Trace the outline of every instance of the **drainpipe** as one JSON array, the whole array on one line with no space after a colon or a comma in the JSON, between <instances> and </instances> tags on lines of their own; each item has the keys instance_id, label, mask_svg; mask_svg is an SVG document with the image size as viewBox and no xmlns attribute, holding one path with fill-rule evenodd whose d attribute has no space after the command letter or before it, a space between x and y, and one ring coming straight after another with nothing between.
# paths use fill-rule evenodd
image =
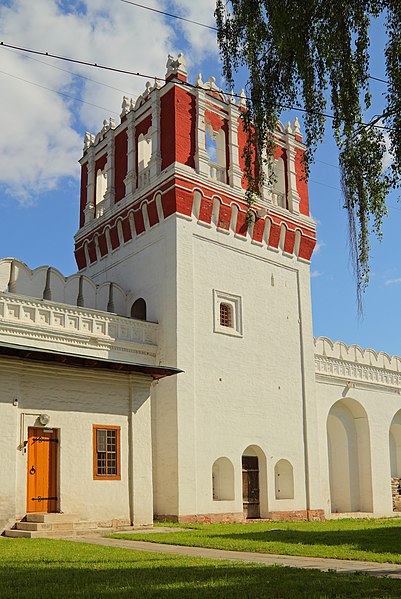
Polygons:
<instances>
[{"instance_id":1,"label":"drainpipe","mask_svg":"<svg viewBox=\"0 0 401 599\"><path fill-rule=\"evenodd\" d=\"M129 513L130 525L132 526L134 522L134 508L133 485L134 452L133 449L133 388L132 375L128 374L128 388L129 392L128 407L128 486L129 508Z\"/></svg>"}]
</instances>

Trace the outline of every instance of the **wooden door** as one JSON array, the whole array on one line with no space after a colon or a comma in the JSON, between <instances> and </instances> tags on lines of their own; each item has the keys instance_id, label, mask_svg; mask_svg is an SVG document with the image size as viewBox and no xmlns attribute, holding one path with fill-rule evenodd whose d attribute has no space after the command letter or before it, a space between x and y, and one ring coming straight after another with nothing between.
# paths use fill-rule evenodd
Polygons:
<instances>
[{"instance_id":1,"label":"wooden door","mask_svg":"<svg viewBox=\"0 0 401 599\"><path fill-rule=\"evenodd\" d=\"M248 519L253 518L260 518L259 483L259 470L258 457L254 456L242 456L242 463L243 485L243 505L244 517Z\"/></svg>"},{"instance_id":2,"label":"wooden door","mask_svg":"<svg viewBox=\"0 0 401 599\"><path fill-rule=\"evenodd\" d=\"M38 512L56 512L58 503L57 490L57 470L58 444L57 431L50 429L31 427L28 428L27 479L27 513Z\"/></svg>"}]
</instances>

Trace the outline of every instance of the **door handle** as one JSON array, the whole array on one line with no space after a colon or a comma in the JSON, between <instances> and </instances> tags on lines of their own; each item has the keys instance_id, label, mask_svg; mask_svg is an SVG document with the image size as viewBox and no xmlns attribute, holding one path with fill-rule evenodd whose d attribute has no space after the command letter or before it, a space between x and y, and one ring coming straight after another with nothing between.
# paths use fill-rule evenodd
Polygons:
<instances>
[{"instance_id":1,"label":"door handle","mask_svg":"<svg viewBox=\"0 0 401 599\"><path fill-rule=\"evenodd\" d=\"M32 475L36 473L36 470L34 466L32 466L29 472L30 472L31 476Z\"/></svg>"}]
</instances>

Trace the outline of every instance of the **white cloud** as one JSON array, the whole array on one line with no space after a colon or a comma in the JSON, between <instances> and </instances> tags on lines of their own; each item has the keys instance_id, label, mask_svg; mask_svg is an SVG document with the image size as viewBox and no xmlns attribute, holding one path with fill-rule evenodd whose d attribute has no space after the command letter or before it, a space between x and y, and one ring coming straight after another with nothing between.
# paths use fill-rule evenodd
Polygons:
<instances>
[{"instance_id":1,"label":"white cloud","mask_svg":"<svg viewBox=\"0 0 401 599\"><path fill-rule=\"evenodd\" d=\"M2 116L2 133L0 137L0 186L23 202L32 202L37 194L55 188L63 177L78 177L78 160L82 152L83 134L86 129L96 133L101 127L103 119L119 113L123 94L137 96L144 91L146 79L82 67L42 57L29 57L0 47L0 108ZM100 0L12 0L6 5L0 5L0 40L12 44L155 76L164 76L167 53L175 54L182 49L176 33L176 21L118 1ZM200 0L196 3L182 0L176 2L177 10L189 18L212 23L214 0ZM207 51L211 41L208 30L188 24L183 30L190 44L194 44L195 54ZM163 10L168 5L160 0L153 0L152 6ZM75 73L108 85L108 87L74 76ZM89 104L77 102L72 98L80 98ZM44 87L66 95L57 95Z\"/></svg>"},{"instance_id":2,"label":"white cloud","mask_svg":"<svg viewBox=\"0 0 401 599\"><path fill-rule=\"evenodd\" d=\"M392 285L396 285L401 284L401 278L395 278L393 279L389 279L385 280L384 285L387 286Z\"/></svg>"},{"instance_id":3,"label":"white cloud","mask_svg":"<svg viewBox=\"0 0 401 599\"><path fill-rule=\"evenodd\" d=\"M314 251L314 253L315 255L319 253L322 248L326 246L325 242L321 240L317 240L316 245Z\"/></svg>"},{"instance_id":4,"label":"white cloud","mask_svg":"<svg viewBox=\"0 0 401 599\"><path fill-rule=\"evenodd\" d=\"M312 278L316 278L321 276L323 274L320 271L316 270L312 271L311 270L310 277Z\"/></svg>"}]
</instances>

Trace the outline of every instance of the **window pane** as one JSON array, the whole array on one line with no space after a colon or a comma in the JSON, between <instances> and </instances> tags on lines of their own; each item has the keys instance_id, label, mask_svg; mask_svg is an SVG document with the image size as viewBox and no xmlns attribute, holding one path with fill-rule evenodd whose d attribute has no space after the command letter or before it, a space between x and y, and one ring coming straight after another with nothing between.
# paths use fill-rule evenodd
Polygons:
<instances>
[{"instance_id":1,"label":"window pane","mask_svg":"<svg viewBox=\"0 0 401 599\"><path fill-rule=\"evenodd\" d=\"M106 450L106 437L107 433L106 429L97 429L96 434L96 443L97 451L100 452L105 452Z\"/></svg>"}]
</instances>

